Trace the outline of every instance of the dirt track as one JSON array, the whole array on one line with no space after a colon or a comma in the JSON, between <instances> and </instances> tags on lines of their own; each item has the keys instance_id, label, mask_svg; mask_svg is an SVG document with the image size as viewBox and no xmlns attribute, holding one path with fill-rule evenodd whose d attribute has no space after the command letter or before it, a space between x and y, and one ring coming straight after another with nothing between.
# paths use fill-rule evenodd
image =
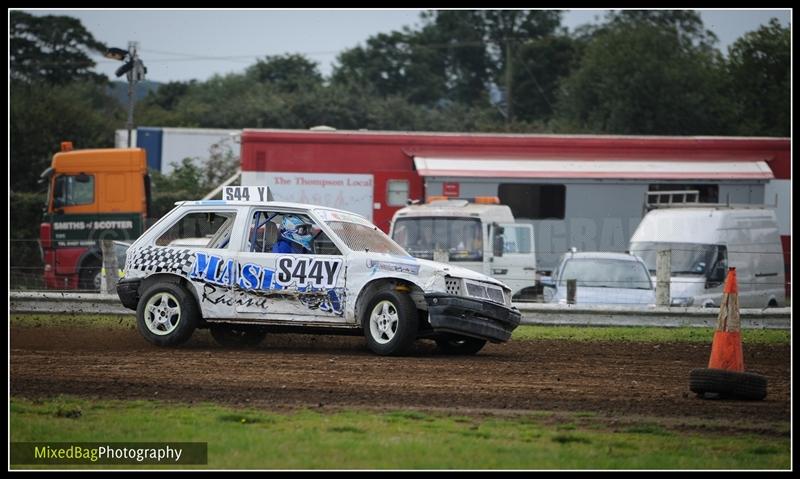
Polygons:
<instances>
[{"instance_id":1,"label":"dirt track","mask_svg":"<svg viewBox=\"0 0 800 479\"><path fill-rule=\"evenodd\" d=\"M11 328L11 391L14 396L41 397L62 394L121 399L134 398L214 402L261 407L363 407L385 409L408 407L465 411L591 411L610 419L638 415L668 418L713 419L755 422L790 422L790 349L788 345L745 345L745 363L748 370L768 375L768 397L762 401L699 400L688 389L688 371L707 364L710 344L588 343L565 341L514 341L501 345L489 345L475 357L449 357L436 354L432 343L421 341L411 357L382 358L367 352L363 338L298 335L271 335L257 349L237 350L219 348L205 331L197 332L191 341L179 349L162 349L148 344L133 330L115 329Z\"/></svg>"}]
</instances>

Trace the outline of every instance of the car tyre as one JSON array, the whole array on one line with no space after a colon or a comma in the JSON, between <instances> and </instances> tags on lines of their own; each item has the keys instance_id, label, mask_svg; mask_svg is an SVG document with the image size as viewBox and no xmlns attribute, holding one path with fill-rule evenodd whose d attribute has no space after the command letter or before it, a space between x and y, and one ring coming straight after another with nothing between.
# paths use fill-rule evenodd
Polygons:
<instances>
[{"instance_id":1,"label":"car tyre","mask_svg":"<svg viewBox=\"0 0 800 479\"><path fill-rule=\"evenodd\" d=\"M169 282L158 282L147 288L142 295L137 308L137 328L145 339L158 346L175 346L183 343L189 339L198 325L199 317L197 306L193 296L178 284Z\"/></svg>"},{"instance_id":2,"label":"car tyre","mask_svg":"<svg viewBox=\"0 0 800 479\"><path fill-rule=\"evenodd\" d=\"M485 345L488 341L470 337L451 335L444 336L435 338L435 341L438 349L441 353L449 355L473 355L479 352Z\"/></svg>"},{"instance_id":3,"label":"car tyre","mask_svg":"<svg viewBox=\"0 0 800 479\"><path fill-rule=\"evenodd\" d=\"M227 347L253 347L258 345L266 336L266 332L255 328L236 327L228 325L212 325L210 329L211 336L221 345Z\"/></svg>"},{"instance_id":4,"label":"car tyre","mask_svg":"<svg viewBox=\"0 0 800 479\"><path fill-rule=\"evenodd\" d=\"M395 356L407 353L416 339L418 330L418 312L412 299L406 294L391 290L383 290L376 294L369 300L362 316L362 324L369 349L379 355Z\"/></svg>"},{"instance_id":5,"label":"car tyre","mask_svg":"<svg viewBox=\"0 0 800 479\"><path fill-rule=\"evenodd\" d=\"M712 394L714 397L750 400L763 400L767 394L767 377L756 373L730 371L721 369L698 368L690 371L690 390L702 398Z\"/></svg>"}]
</instances>

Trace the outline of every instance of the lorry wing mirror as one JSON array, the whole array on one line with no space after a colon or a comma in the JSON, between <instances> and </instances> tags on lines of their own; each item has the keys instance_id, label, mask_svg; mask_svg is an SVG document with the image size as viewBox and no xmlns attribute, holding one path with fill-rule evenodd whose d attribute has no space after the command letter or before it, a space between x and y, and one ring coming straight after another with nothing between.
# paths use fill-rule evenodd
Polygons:
<instances>
[{"instance_id":1,"label":"lorry wing mirror","mask_svg":"<svg viewBox=\"0 0 800 479\"><path fill-rule=\"evenodd\" d=\"M493 238L492 242L493 248L493 257L502 257L504 250L504 237L503 239L504 228L493 222Z\"/></svg>"},{"instance_id":2,"label":"lorry wing mirror","mask_svg":"<svg viewBox=\"0 0 800 479\"><path fill-rule=\"evenodd\" d=\"M38 183L43 183L49 180L52 175L54 171L53 167L49 167L43 171L40 176Z\"/></svg>"}]
</instances>

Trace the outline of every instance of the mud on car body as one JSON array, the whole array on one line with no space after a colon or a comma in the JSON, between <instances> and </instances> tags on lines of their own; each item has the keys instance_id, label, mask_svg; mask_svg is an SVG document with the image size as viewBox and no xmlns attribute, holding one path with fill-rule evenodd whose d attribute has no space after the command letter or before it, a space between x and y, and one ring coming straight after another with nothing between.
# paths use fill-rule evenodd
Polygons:
<instances>
[{"instance_id":1,"label":"mud on car body","mask_svg":"<svg viewBox=\"0 0 800 479\"><path fill-rule=\"evenodd\" d=\"M214 338L223 344L256 344L268 331L364 334L371 351L383 355L404 354L418 338L434 339L442 351L453 354L474 354L489 342L506 342L520 321L520 313L511 306L511 291L506 285L487 276L461 268L412 257L364 217L344 211L298 203L229 201L212 200L180 203L129 247L124 276L116 288L123 305L137 311L137 328L149 342L167 347L185 342L197 328L209 328ZM188 237L201 239L188 242L205 246L186 246ZM294 249L276 244L289 241Z\"/></svg>"}]
</instances>

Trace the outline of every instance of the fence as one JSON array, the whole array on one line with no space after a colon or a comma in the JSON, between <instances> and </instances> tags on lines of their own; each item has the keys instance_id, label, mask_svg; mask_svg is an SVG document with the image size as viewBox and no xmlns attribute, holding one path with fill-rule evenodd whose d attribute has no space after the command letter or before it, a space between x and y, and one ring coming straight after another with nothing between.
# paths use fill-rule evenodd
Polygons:
<instances>
[{"instance_id":1,"label":"fence","mask_svg":"<svg viewBox=\"0 0 800 479\"><path fill-rule=\"evenodd\" d=\"M622 268L611 267L609 263L600 268L595 265L582 270L577 268L570 276L562 274L558 284L553 284L559 295L554 295L544 287L544 295L533 296L533 302L558 302L574 304L599 303L611 305L638 304L653 304L668 305L669 293L661 294L661 301L649 297L661 291L650 277L656 270L644 271L637 263L631 262ZM673 298L680 295L679 291L691 287L700 288L699 283L712 288L721 285L724 275L715 282L708 279L714 258L698 256L698 249L671 248L671 266L665 270L680 273L671 275L669 282L662 278L661 285L673 289ZM43 279L44 271L38 240L27 240L11 239L9 252L11 261L9 288L13 290L41 291L47 289ZM762 272L755 275L740 275L739 286L746 291L750 286L777 291L790 283L781 281L780 271ZM788 257L790 253L778 252L746 252L749 256L760 255L764 258ZM575 301L568 301L566 279L576 279ZM658 250L654 248L635 251L655 264ZM76 290L65 287L53 289L68 291L98 291L98 287L82 282ZM438 258L456 265L462 264L444 255ZM117 253L118 264L121 269L124 264L124 254ZM727 251L727 256L742 255L742 251ZM531 287L536 280L531 272Z\"/></svg>"},{"instance_id":2,"label":"fence","mask_svg":"<svg viewBox=\"0 0 800 479\"><path fill-rule=\"evenodd\" d=\"M598 306L564 306L552 304L541 304L519 303L515 305L523 315L522 324L535 325L606 326L665 327L715 327L717 323L718 311L705 308L641 308ZM134 315L134 311L124 308L116 295L98 294L23 292L11 292L10 297L11 313ZM764 309L743 309L740 314L743 329L790 329L791 313L790 308Z\"/></svg>"}]
</instances>

